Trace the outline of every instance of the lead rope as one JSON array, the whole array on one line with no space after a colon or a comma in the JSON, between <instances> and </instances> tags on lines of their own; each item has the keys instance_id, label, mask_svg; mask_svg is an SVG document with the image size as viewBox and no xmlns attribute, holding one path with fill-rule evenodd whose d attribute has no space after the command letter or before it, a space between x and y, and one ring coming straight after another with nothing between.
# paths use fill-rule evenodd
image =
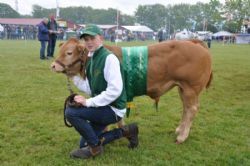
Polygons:
<instances>
[{"instance_id":1,"label":"lead rope","mask_svg":"<svg viewBox=\"0 0 250 166\"><path fill-rule=\"evenodd\" d=\"M74 94L73 90L71 86L70 78L67 74L67 87L70 93L70 95Z\"/></svg>"},{"instance_id":2,"label":"lead rope","mask_svg":"<svg viewBox=\"0 0 250 166\"><path fill-rule=\"evenodd\" d=\"M67 120L65 114L66 109L68 100L69 100L69 96L68 99L67 97L64 103L64 113L63 111L64 115L64 124L68 127L73 127ZM71 97L74 93L72 88L71 85L69 76L67 74L67 87L70 93L70 95Z\"/></svg>"},{"instance_id":3,"label":"lead rope","mask_svg":"<svg viewBox=\"0 0 250 166\"><path fill-rule=\"evenodd\" d=\"M67 73L67 69L65 72L65 73L67 77L67 87L70 93L70 96L66 98L65 102L64 103L64 112L63 110L64 118L64 124L68 127L73 127L67 120L65 115L67 104L68 106L68 102L73 102L68 100L72 100L73 99L74 101L74 97L76 94L75 95L71 86L70 78ZM56 60L56 62L64 68L66 67L68 68L73 66L78 62L82 60L79 58L68 66L66 66L62 63L60 61ZM80 57L83 56L84 51L83 51L80 56ZM82 62L81 64L81 69L82 67Z\"/></svg>"}]
</instances>

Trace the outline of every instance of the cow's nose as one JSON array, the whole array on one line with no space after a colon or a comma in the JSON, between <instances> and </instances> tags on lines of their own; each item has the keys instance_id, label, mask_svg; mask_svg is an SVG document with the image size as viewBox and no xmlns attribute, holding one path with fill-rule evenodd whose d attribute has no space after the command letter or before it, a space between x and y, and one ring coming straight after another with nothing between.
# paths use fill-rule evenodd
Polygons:
<instances>
[{"instance_id":1,"label":"cow's nose","mask_svg":"<svg viewBox=\"0 0 250 166\"><path fill-rule=\"evenodd\" d=\"M53 63L51 66L52 69L55 69L55 65Z\"/></svg>"},{"instance_id":2,"label":"cow's nose","mask_svg":"<svg viewBox=\"0 0 250 166\"><path fill-rule=\"evenodd\" d=\"M55 63L53 62L51 65L51 69L54 70L56 67Z\"/></svg>"}]
</instances>

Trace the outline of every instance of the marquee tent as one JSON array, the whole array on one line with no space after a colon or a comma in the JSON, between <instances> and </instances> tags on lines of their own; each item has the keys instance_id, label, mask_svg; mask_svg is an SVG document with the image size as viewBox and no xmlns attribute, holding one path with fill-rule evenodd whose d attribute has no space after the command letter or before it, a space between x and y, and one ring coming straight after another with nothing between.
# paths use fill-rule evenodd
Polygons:
<instances>
[{"instance_id":1,"label":"marquee tent","mask_svg":"<svg viewBox=\"0 0 250 166\"><path fill-rule=\"evenodd\" d=\"M212 36L215 37L219 37L223 36L228 37L234 36L235 35L231 33L226 31L220 31L218 32L213 34Z\"/></svg>"},{"instance_id":2,"label":"marquee tent","mask_svg":"<svg viewBox=\"0 0 250 166\"><path fill-rule=\"evenodd\" d=\"M124 27L126 29L131 31L132 32L149 32L153 33L153 30L146 26L121 26Z\"/></svg>"}]
</instances>

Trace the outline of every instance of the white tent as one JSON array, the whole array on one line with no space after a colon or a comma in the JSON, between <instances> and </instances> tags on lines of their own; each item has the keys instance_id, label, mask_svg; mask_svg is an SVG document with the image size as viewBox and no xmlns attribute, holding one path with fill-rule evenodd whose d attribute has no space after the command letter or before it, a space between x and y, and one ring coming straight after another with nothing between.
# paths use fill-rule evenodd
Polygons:
<instances>
[{"instance_id":1,"label":"white tent","mask_svg":"<svg viewBox=\"0 0 250 166\"><path fill-rule=\"evenodd\" d=\"M0 24L0 32L3 32L4 31L4 27Z\"/></svg>"},{"instance_id":2,"label":"white tent","mask_svg":"<svg viewBox=\"0 0 250 166\"><path fill-rule=\"evenodd\" d=\"M236 43L239 44L250 44L250 34L238 34L234 37L236 37Z\"/></svg>"},{"instance_id":3,"label":"white tent","mask_svg":"<svg viewBox=\"0 0 250 166\"><path fill-rule=\"evenodd\" d=\"M193 32L190 31L186 29L183 29L185 30L176 33L175 35L175 39L178 40L186 40L194 38L194 36Z\"/></svg>"},{"instance_id":4,"label":"white tent","mask_svg":"<svg viewBox=\"0 0 250 166\"><path fill-rule=\"evenodd\" d=\"M132 32L153 32L153 30L146 26L121 26L124 28L131 31Z\"/></svg>"},{"instance_id":5,"label":"white tent","mask_svg":"<svg viewBox=\"0 0 250 166\"><path fill-rule=\"evenodd\" d=\"M213 34L212 36L215 37L225 36L228 37L233 36L235 35L231 33L226 31L220 31L218 32Z\"/></svg>"}]
</instances>

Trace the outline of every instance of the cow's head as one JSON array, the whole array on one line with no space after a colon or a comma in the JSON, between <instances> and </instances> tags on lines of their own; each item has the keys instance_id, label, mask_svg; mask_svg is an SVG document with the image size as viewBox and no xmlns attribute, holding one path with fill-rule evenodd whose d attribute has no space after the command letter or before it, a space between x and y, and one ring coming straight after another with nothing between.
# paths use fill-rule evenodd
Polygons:
<instances>
[{"instance_id":1,"label":"cow's head","mask_svg":"<svg viewBox=\"0 0 250 166\"><path fill-rule=\"evenodd\" d=\"M78 40L74 38L72 38L67 41L68 42L62 43L58 46L60 47L59 54L55 60L51 65L52 72L53 71L60 73L63 73L67 75L68 76L73 76L79 74L83 76L84 79L85 77L85 65L88 57L87 56L88 52L83 43L82 43Z\"/></svg>"}]
</instances>

